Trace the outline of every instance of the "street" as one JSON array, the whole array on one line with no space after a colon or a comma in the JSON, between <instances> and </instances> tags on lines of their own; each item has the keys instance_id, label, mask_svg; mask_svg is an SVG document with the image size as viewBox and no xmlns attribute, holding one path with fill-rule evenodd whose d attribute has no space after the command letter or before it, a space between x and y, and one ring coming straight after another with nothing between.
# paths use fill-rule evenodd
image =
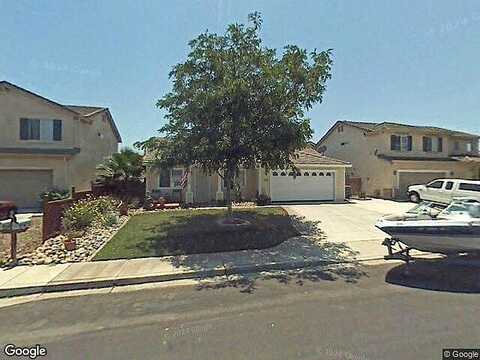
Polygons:
<instances>
[{"instance_id":1,"label":"street","mask_svg":"<svg viewBox=\"0 0 480 360\"><path fill-rule=\"evenodd\" d=\"M96 294L60 298L50 295L44 299L0 308L0 335L2 347L11 342L17 346L38 344L47 347L47 359L411 359L441 359L441 349L449 347L478 347L480 335L478 320L480 305L477 293L480 285L477 268L460 265L444 269L438 260L420 262L408 278L403 276L402 265L395 263L364 266L356 264L284 273L265 274L198 282L180 286L143 286L141 290L128 287L103 290Z\"/></svg>"}]
</instances>

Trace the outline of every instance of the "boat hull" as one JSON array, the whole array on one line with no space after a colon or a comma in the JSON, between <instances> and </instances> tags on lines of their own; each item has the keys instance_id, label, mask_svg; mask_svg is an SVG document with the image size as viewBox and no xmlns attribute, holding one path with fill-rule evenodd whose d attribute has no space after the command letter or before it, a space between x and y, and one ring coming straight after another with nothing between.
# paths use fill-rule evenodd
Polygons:
<instances>
[{"instance_id":1,"label":"boat hull","mask_svg":"<svg viewBox=\"0 0 480 360\"><path fill-rule=\"evenodd\" d=\"M475 224L467 223L449 224L438 222L432 226L425 225L425 222L405 222L401 223L387 222L377 224L378 228L388 234L395 240L399 241L407 246L418 250L446 254L480 252L480 223Z\"/></svg>"}]
</instances>

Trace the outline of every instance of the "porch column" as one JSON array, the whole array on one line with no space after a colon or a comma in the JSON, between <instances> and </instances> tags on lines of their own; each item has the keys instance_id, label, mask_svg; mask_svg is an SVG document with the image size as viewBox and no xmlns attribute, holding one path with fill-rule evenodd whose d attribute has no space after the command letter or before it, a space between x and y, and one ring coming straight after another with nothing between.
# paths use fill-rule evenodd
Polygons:
<instances>
[{"instance_id":1,"label":"porch column","mask_svg":"<svg viewBox=\"0 0 480 360\"><path fill-rule=\"evenodd\" d=\"M216 200L219 201L224 200L223 185L222 187L223 181L222 177L218 174L217 177L218 184L217 185Z\"/></svg>"},{"instance_id":2,"label":"porch column","mask_svg":"<svg viewBox=\"0 0 480 360\"><path fill-rule=\"evenodd\" d=\"M185 196L187 205L188 204L192 204L194 199L193 195L192 186L192 170L190 169L188 169L187 178L187 187Z\"/></svg>"}]
</instances>

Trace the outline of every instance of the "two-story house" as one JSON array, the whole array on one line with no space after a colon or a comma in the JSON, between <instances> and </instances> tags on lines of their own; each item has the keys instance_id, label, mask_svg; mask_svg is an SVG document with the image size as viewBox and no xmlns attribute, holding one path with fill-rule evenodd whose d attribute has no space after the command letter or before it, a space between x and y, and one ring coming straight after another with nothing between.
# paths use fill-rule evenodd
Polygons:
<instances>
[{"instance_id":1,"label":"two-story house","mask_svg":"<svg viewBox=\"0 0 480 360\"><path fill-rule=\"evenodd\" d=\"M67 189L73 186L80 190L89 189L91 181L95 179L96 165L112 154L118 151L118 145L121 141L121 137L108 108L84 106L63 105L36 94L6 81L0 81L0 200L13 200L20 208L35 208L39 206L39 196L41 192L54 188Z\"/></svg>"},{"instance_id":2,"label":"two-story house","mask_svg":"<svg viewBox=\"0 0 480 360\"><path fill-rule=\"evenodd\" d=\"M479 136L463 132L428 126L416 126L387 122L378 123L345 121L337 121L320 140L317 144L318 151L326 155L347 161L351 163L350 176L361 178L362 191L369 195L387 198L402 198L406 196L407 187L412 184L425 183L437 178L455 178L478 179L480 175Z\"/></svg>"}]
</instances>

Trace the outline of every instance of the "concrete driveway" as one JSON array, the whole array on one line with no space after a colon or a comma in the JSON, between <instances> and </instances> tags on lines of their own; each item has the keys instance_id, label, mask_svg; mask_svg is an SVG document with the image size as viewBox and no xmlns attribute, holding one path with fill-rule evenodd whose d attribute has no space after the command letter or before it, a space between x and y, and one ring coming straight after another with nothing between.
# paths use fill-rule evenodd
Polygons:
<instances>
[{"instance_id":1,"label":"concrete driveway","mask_svg":"<svg viewBox=\"0 0 480 360\"><path fill-rule=\"evenodd\" d=\"M412 208L415 204L409 203L378 199L373 199L369 200L353 200L348 203L332 203L305 205L290 205L285 207L290 214L302 217L307 221L318 222L317 226L321 229L325 236L325 241L333 243L340 243L348 245L351 249L358 252L358 259L375 258L382 258L386 253L386 248L380 244L387 235L374 226L377 220L382 216L390 214L402 213Z\"/></svg>"}]
</instances>

